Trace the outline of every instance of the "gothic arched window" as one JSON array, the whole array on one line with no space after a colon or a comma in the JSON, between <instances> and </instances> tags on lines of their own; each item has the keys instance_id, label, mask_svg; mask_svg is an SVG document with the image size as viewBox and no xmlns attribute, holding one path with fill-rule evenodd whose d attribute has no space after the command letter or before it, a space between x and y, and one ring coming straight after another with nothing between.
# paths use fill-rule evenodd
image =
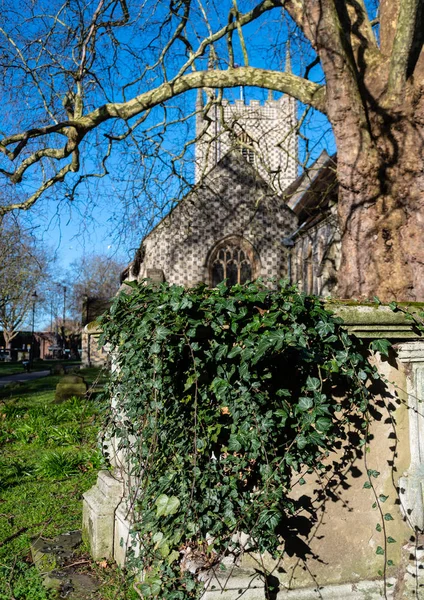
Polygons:
<instances>
[{"instance_id":1,"label":"gothic arched window","mask_svg":"<svg viewBox=\"0 0 424 600\"><path fill-rule=\"evenodd\" d=\"M254 164L255 153L253 147L253 139L244 131L242 131L236 136L235 141L236 147L249 164Z\"/></svg>"},{"instance_id":2,"label":"gothic arched window","mask_svg":"<svg viewBox=\"0 0 424 600\"><path fill-rule=\"evenodd\" d=\"M211 254L209 261L209 266L210 282L212 287L216 287L222 280L227 280L227 284L231 286L244 283L255 279L258 263L254 250L250 243L240 237L232 237L224 240L218 244Z\"/></svg>"}]
</instances>

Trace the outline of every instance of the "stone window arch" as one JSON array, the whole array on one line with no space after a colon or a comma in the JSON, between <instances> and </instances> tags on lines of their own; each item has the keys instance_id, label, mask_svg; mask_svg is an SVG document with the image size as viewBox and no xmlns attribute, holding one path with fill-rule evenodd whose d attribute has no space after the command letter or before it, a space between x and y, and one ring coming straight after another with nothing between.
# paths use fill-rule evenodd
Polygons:
<instances>
[{"instance_id":1,"label":"stone window arch","mask_svg":"<svg viewBox=\"0 0 424 600\"><path fill-rule=\"evenodd\" d=\"M240 236L231 236L219 242L215 247L210 254L208 262L209 281L211 287L215 287L222 281L226 279L229 286L240 284L256 279L259 274L259 258L253 246L247 240Z\"/></svg>"},{"instance_id":2,"label":"stone window arch","mask_svg":"<svg viewBox=\"0 0 424 600\"><path fill-rule=\"evenodd\" d=\"M252 139L246 131L242 130L234 135L234 141L236 149L237 149L249 164L254 164L255 160L254 143Z\"/></svg>"}]
</instances>

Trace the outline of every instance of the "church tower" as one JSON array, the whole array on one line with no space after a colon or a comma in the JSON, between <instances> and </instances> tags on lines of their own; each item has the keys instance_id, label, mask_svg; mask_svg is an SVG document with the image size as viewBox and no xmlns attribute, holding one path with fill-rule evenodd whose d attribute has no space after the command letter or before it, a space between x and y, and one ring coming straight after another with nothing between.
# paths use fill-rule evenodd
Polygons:
<instances>
[{"instance_id":1,"label":"church tower","mask_svg":"<svg viewBox=\"0 0 424 600\"><path fill-rule=\"evenodd\" d=\"M237 149L252 164L263 178L279 194L297 178L298 156L296 101L285 94L275 101L271 92L264 104L257 100L252 100L248 103L241 99L231 103L225 99L217 104L213 90L198 90L196 106L196 122L195 183L199 182L209 170L215 166L230 150ZM205 106L205 96L207 101Z\"/></svg>"}]
</instances>

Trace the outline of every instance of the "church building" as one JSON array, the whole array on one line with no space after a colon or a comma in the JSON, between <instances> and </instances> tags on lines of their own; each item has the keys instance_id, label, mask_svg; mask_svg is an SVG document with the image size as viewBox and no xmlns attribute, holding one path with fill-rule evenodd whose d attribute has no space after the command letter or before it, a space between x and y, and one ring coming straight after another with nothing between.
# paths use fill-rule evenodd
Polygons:
<instances>
[{"instance_id":1,"label":"church building","mask_svg":"<svg viewBox=\"0 0 424 600\"><path fill-rule=\"evenodd\" d=\"M138 280L146 279L191 287L201 282L213 287L226 278L231 285L260 278L265 280L287 278L296 283L306 292L329 296L335 284L338 259L338 236L334 211L337 195L334 161L324 152L308 170L298 177L297 109L295 100L286 95L274 100L271 93L265 102L237 100L233 103L223 100L218 104L212 90L198 90L196 107L195 186L179 203L143 240L135 258L123 274L123 279Z\"/></svg>"}]
</instances>

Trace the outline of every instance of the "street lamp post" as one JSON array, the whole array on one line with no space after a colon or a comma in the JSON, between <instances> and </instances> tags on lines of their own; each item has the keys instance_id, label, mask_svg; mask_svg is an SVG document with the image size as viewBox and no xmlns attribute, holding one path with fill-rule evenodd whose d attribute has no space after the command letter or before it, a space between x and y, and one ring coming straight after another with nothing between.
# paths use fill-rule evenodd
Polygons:
<instances>
[{"instance_id":1,"label":"street lamp post","mask_svg":"<svg viewBox=\"0 0 424 600\"><path fill-rule=\"evenodd\" d=\"M29 368L31 369L33 362L34 358L35 338L34 332L35 330L35 307L38 296L36 291L35 290L31 296L32 300L32 320L31 343L30 351L29 364Z\"/></svg>"},{"instance_id":2,"label":"street lamp post","mask_svg":"<svg viewBox=\"0 0 424 600\"><path fill-rule=\"evenodd\" d=\"M89 322L89 297L86 292L83 296L83 310L85 308L85 315L82 316L83 321L83 325L87 325ZM87 330L87 345L86 350L87 356L86 358L88 366L91 367L91 358L90 353L91 337L89 332ZM81 338L84 339L84 333Z\"/></svg>"},{"instance_id":3,"label":"street lamp post","mask_svg":"<svg viewBox=\"0 0 424 600\"><path fill-rule=\"evenodd\" d=\"M65 328L66 308L66 293L67 289L65 285L63 285L63 310L62 331L62 351L63 357L65 354L65 349L66 345L65 340Z\"/></svg>"}]
</instances>

